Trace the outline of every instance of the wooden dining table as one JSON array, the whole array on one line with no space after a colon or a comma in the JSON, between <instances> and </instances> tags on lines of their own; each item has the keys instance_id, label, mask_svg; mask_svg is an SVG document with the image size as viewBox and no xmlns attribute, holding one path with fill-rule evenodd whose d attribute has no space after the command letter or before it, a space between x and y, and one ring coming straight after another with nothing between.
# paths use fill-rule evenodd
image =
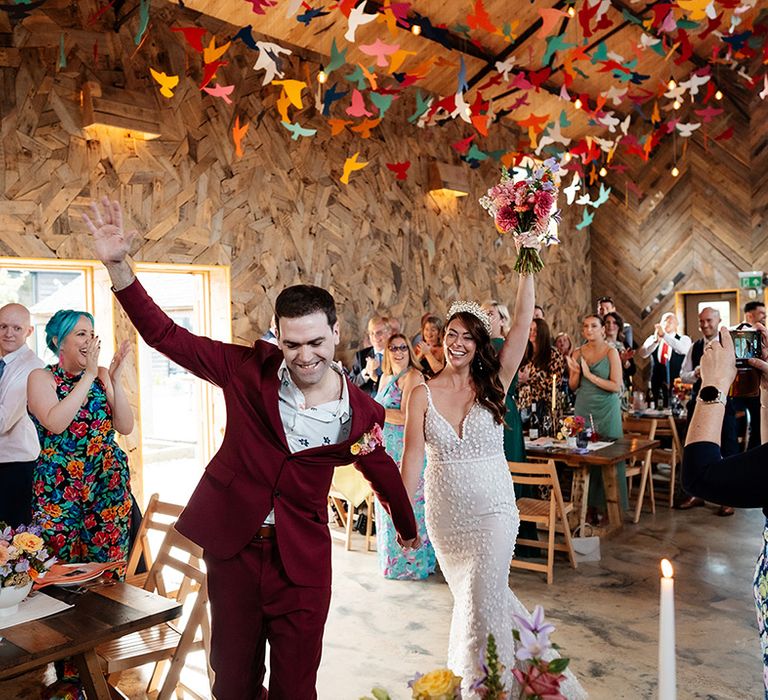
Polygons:
<instances>
[{"instance_id":1,"label":"wooden dining table","mask_svg":"<svg viewBox=\"0 0 768 700\"><path fill-rule=\"evenodd\" d=\"M122 695L109 686L101 670L95 648L104 643L179 617L183 606L178 602L125 583L106 583L83 589L70 589L53 586L45 588L44 593L74 606L56 614L0 630L0 681L58 660L71 657L78 667L82 683L89 700L108 700Z\"/></svg>"},{"instance_id":2,"label":"wooden dining table","mask_svg":"<svg viewBox=\"0 0 768 700\"><path fill-rule=\"evenodd\" d=\"M591 467L601 467L605 491L608 523L599 529L599 534L609 535L619 531L623 526L623 515L619 498L618 480L616 465L628 460L660 445L659 441L636 438L621 438L600 449L587 451L574 450L559 445L548 447L526 444L526 452L529 458L538 460L549 459L564 463L575 471L571 494L571 498L582 534L586 523L587 503Z\"/></svg>"}]
</instances>

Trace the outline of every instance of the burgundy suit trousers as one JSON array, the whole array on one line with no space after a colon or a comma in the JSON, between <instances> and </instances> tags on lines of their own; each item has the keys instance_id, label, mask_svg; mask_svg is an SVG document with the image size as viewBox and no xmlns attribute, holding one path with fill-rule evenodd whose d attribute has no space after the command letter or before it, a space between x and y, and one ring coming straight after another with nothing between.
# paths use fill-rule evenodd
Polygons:
<instances>
[{"instance_id":1,"label":"burgundy suit trousers","mask_svg":"<svg viewBox=\"0 0 768 700\"><path fill-rule=\"evenodd\" d=\"M224 560L205 555L211 611L211 665L215 673L213 692L217 700L317 700L315 684L322 651L322 639L330 602L331 586L309 587L295 585L286 577L275 538L253 541L235 557ZM270 663L269 694L263 687L265 672L265 650L268 641L270 649Z\"/></svg>"}]
</instances>

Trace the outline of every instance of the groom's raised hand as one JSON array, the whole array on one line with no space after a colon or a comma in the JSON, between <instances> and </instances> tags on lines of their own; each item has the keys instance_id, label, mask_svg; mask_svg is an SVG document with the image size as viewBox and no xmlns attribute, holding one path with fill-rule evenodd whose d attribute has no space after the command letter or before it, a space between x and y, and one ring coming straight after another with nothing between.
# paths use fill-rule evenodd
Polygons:
<instances>
[{"instance_id":1,"label":"groom's raised hand","mask_svg":"<svg viewBox=\"0 0 768 700\"><path fill-rule=\"evenodd\" d=\"M96 256L108 269L114 285L118 290L130 284L133 280L133 273L126 259L137 232L133 230L126 232L124 229L121 205L116 201L111 201L106 196L101 199L101 206L96 202L91 202L91 217L84 213L83 218L92 235L93 249Z\"/></svg>"}]
</instances>

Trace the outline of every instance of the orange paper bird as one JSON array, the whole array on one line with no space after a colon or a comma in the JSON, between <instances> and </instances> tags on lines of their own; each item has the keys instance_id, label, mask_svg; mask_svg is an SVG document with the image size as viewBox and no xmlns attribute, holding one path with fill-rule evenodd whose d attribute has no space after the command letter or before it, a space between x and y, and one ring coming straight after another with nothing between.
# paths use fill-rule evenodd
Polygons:
<instances>
[{"instance_id":1,"label":"orange paper bird","mask_svg":"<svg viewBox=\"0 0 768 700\"><path fill-rule=\"evenodd\" d=\"M281 118L281 121L290 122L288 114L288 109L291 103L289 98L285 92L286 91L282 91L276 102L276 107Z\"/></svg>"},{"instance_id":2,"label":"orange paper bird","mask_svg":"<svg viewBox=\"0 0 768 700\"><path fill-rule=\"evenodd\" d=\"M231 41L224 44L217 48L215 42L216 40L214 36L207 47L203 51L203 59L206 64L212 63L216 61L227 51L231 44Z\"/></svg>"},{"instance_id":3,"label":"orange paper bird","mask_svg":"<svg viewBox=\"0 0 768 700\"><path fill-rule=\"evenodd\" d=\"M206 31L204 28L198 27L172 27L171 31L182 33L189 46L199 53L203 52L202 38Z\"/></svg>"},{"instance_id":4,"label":"orange paper bird","mask_svg":"<svg viewBox=\"0 0 768 700\"><path fill-rule=\"evenodd\" d=\"M303 109L303 104L301 96L301 92L307 85L304 81L289 79L284 80L273 80L271 84L282 85L284 93L288 98L291 104L299 109Z\"/></svg>"},{"instance_id":5,"label":"orange paper bird","mask_svg":"<svg viewBox=\"0 0 768 700\"><path fill-rule=\"evenodd\" d=\"M498 31L497 27L493 24L483 4L483 0L475 0L474 10L474 14L471 13L467 15L466 20L470 28L475 29L481 29L493 34L497 33Z\"/></svg>"},{"instance_id":6,"label":"orange paper bird","mask_svg":"<svg viewBox=\"0 0 768 700\"><path fill-rule=\"evenodd\" d=\"M173 89L179 84L179 76L177 75L168 76L165 72L160 72L156 71L150 67L150 72L155 81L160 85L160 92L165 98L173 98Z\"/></svg>"},{"instance_id":7,"label":"orange paper bird","mask_svg":"<svg viewBox=\"0 0 768 700\"><path fill-rule=\"evenodd\" d=\"M349 185L349 176L353 171L360 170L367 166L369 162L358 161L359 151L354 153L354 155L346 159L343 168L343 173L340 179L340 181L346 185Z\"/></svg>"},{"instance_id":8,"label":"orange paper bird","mask_svg":"<svg viewBox=\"0 0 768 700\"><path fill-rule=\"evenodd\" d=\"M333 118L326 120L331 127L331 135L335 136L339 134L344 130L346 126L354 123L350 120L346 120L337 118Z\"/></svg>"},{"instance_id":9,"label":"orange paper bird","mask_svg":"<svg viewBox=\"0 0 768 700\"><path fill-rule=\"evenodd\" d=\"M372 72L368 69L360 64L358 64L362 72L364 77L368 81L371 90L378 90L377 77L376 72Z\"/></svg>"},{"instance_id":10,"label":"orange paper bird","mask_svg":"<svg viewBox=\"0 0 768 700\"><path fill-rule=\"evenodd\" d=\"M391 74L397 71L408 56L416 55L416 52L399 49L391 55L388 71Z\"/></svg>"},{"instance_id":11,"label":"orange paper bird","mask_svg":"<svg viewBox=\"0 0 768 700\"><path fill-rule=\"evenodd\" d=\"M236 116L234 125L232 130L236 151L236 157L242 157L243 155L242 143L250 125L247 121L241 128L239 116Z\"/></svg>"},{"instance_id":12,"label":"orange paper bird","mask_svg":"<svg viewBox=\"0 0 768 700\"><path fill-rule=\"evenodd\" d=\"M407 172L411 164L410 160L405 162L391 163L384 163L388 169L396 174L396 180L407 180Z\"/></svg>"},{"instance_id":13,"label":"orange paper bird","mask_svg":"<svg viewBox=\"0 0 768 700\"><path fill-rule=\"evenodd\" d=\"M229 64L225 61L218 61L218 60L211 63L206 63L204 67L203 78L199 87L201 90L213 80L218 69L219 68Z\"/></svg>"},{"instance_id":14,"label":"orange paper bird","mask_svg":"<svg viewBox=\"0 0 768 700\"><path fill-rule=\"evenodd\" d=\"M370 138L372 129L379 125L382 120L380 117L376 119L366 119L351 128L352 132L359 133L362 138Z\"/></svg>"}]
</instances>

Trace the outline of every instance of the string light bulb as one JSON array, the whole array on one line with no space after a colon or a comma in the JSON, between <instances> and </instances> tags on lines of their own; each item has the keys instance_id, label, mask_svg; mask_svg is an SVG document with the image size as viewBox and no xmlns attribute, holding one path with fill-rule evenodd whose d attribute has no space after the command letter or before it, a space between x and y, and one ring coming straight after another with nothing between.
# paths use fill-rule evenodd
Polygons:
<instances>
[{"instance_id":1,"label":"string light bulb","mask_svg":"<svg viewBox=\"0 0 768 700\"><path fill-rule=\"evenodd\" d=\"M599 171L599 173L600 177L604 177L606 176L608 172L604 165Z\"/></svg>"},{"instance_id":2,"label":"string light bulb","mask_svg":"<svg viewBox=\"0 0 768 700\"><path fill-rule=\"evenodd\" d=\"M580 98L577 98L574 103L575 108L577 109L581 109L582 105L582 102Z\"/></svg>"},{"instance_id":3,"label":"string light bulb","mask_svg":"<svg viewBox=\"0 0 768 700\"><path fill-rule=\"evenodd\" d=\"M418 36L421 34L422 29L420 25L415 23L411 25L411 31L413 35Z\"/></svg>"},{"instance_id":4,"label":"string light bulb","mask_svg":"<svg viewBox=\"0 0 768 700\"><path fill-rule=\"evenodd\" d=\"M678 110L682 107L681 103L679 100L675 100L673 103L673 109Z\"/></svg>"},{"instance_id":5,"label":"string light bulb","mask_svg":"<svg viewBox=\"0 0 768 700\"><path fill-rule=\"evenodd\" d=\"M563 156L562 161L562 162L567 164L571 161L572 157L571 153L568 151L566 151Z\"/></svg>"},{"instance_id":6,"label":"string light bulb","mask_svg":"<svg viewBox=\"0 0 768 700\"><path fill-rule=\"evenodd\" d=\"M678 177L680 173L679 169L678 168L675 164L671 170L671 175L674 177Z\"/></svg>"},{"instance_id":7,"label":"string light bulb","mask_svg":"<svg viewBox=\"0 0 768 700\"><path fill-rule=\"evenodd\" d=\"M322 69L318 72L317 76L317 80L319 84L324 84L328 81L328 76L326 72Z\"/></svg>"},{"instance_id":8,"label":"string light bulb","mask_svg":"<svg viewBox=\"0 0 768 700\"><path fill-rule=\"evenodd\" d=\"M670 90L674 90L677 86L676 82L674 79L670 79L667 85L668 89Z\"/></svg>"},{"instance_id":9,"label":"string light bulb","mask_svg":"<svg viewBox=\"0 0 768 700\"><path fill-rule=\"evenodd\" d=\"M572 18L574 17L576 13L575 10L573 6L569 6L567 12L568 16Z\"/></svg>"},{"instance_id":10,"label":"string light bulb","mask_svg":"<svg viewBox=\"0 0 768 700\"><path fill-rule=\"evenodd\" d=\"M715 93L714 98L719 101L722 100L724 95L720 89L718 89Z\"/></svg>"}]
</instances>

